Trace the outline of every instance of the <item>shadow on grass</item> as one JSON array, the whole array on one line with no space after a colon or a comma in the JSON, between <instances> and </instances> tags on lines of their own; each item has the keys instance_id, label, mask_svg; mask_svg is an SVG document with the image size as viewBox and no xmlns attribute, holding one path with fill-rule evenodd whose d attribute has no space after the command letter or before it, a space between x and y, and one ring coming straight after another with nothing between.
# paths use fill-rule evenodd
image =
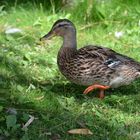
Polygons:
<instances>
[{"instance_id":1,"label":"shadow on grass","mask_svg":"<svg viewBox=\"0 0 140 140\"><path fill-rule=\"evenodd\" d=\"M66 85L60 83L58 84L53 85L47 84L42 86L45 87L51 86L51 91L59 94L63 93L64 94L67 96L72 95L78 98L82 97L87 96L91 98L93 97L97 97L99 92L99 90L96 90L91 92L86 95L83 94L83 91L88 87L86 86L82 86L71 83L66 84ZM130 95L137 95L139 91L139 86L138 82L133 83L135 84L130 84L129 86L125 86L114 89L109 89L105 91L105 95L107 95L104 97L112 96L110 95L115 95L121 97L123 95L129 96Z\"/></svg>"}]
</instances>

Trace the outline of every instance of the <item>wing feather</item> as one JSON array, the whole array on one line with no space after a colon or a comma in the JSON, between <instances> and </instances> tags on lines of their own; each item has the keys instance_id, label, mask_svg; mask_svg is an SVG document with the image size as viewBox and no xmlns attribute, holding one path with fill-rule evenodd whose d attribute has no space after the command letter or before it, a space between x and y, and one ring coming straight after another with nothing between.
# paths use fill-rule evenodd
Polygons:
<instances>
[{"instance_id":1,"label":"wing feather","mask_svg":"<svg viewBox=\"0 0 140 140\"><path fill-rule=\"evenodd\" d=\"M86 46L78 50L78 55L80 55L84 57L82 58L87 58L91 59L92 58L98 60L96 61L101 61L106 65L111 68L114 68L122 64L125 65L130 65L140 71L140 62L135 61L134 59L124 55L120 54L109 48L102 47L100 46L95 46L89 45L87 46Z\"/></svg>"}]
</instances>

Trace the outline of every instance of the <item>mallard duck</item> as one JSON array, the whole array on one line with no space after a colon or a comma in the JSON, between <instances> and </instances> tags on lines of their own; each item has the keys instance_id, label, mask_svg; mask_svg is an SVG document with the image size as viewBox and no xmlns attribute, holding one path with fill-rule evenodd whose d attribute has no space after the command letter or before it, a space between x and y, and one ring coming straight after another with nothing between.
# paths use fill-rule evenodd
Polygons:
<instances>
[{"instance_id":1,"label":"mallard duck","mask_svg":"<svg viewBox=\"0 0 140 140\"><path fill-rule=\"evenodd\" d=\"M98 89L100 90L99 95L100 98L104 98L104 92L106 89L119 87L123 85L127 85L137 78L140 77L140 63L135 61L135 60L124 55L120 54L116 52L111 49L99 46L93 45L89 45L82 48L78 49L77 48L76 29L75 26L70 20L66 19L58 19L53 25L50 31L46 35L41 38L41 40L50 39L54 36L58 36L62 37L63 41L62 47L60 49L58 53L57 60L58 67L61 72L67 79L76 84L87 86L88 86L83 93L86 94L94 90L94 89Z\"/></svg>"}]
</instances>

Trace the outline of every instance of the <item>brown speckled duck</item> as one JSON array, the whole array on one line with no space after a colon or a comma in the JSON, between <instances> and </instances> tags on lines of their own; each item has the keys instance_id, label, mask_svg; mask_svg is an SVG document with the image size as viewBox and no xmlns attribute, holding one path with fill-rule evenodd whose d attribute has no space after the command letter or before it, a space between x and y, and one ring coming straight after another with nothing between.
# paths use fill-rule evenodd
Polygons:
<instances>
[{"instance_id":1,"label":"brown speckled duck","mask_svg":"<svg viewBox=\"0 0 140 140\"><path fill-rule=\"evenodd\" d=\"M98 46L90 45L89 45L77 50L76 31L76 29L74 25L70 20L66 19L60 19L55 22L48 34L42 37L41 40L48 39L49 39L54 36L61 36L63 39L63 44L58 53L57 60L58 66L62 74L69 80L74 83L81 85L90 86L82 93L86 94L95 89L99 89L100 90L99 95L100 98L104 98L104 91L109 88L114 88L119 87L123 85L127 85L137 78L140 77L140 63L124 55L118 53L108 48Z\"/></svg>"}]
</instances>

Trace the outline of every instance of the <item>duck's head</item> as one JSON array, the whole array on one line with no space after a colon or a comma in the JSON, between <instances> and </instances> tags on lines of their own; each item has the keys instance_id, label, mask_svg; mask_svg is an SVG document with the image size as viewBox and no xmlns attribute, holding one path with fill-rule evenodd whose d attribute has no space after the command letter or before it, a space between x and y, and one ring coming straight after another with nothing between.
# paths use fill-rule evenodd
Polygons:
<instances>
[{"instance_id":1,"label":"duck's head","mask_svg":"<svg viewBox=\"0 0 140 140\"><path fill-rule=\"evenodd\" d=\"M50 31L45 35L41 38L40 39L41 41L46 39L50 39L54 36L60 36L64 38L66 36L68 36L72 34L75 35L76 34L76 30L74 25L70 20L66 19L60 19L56 21L53 25Z\"/></svg>"}]
</instances>

